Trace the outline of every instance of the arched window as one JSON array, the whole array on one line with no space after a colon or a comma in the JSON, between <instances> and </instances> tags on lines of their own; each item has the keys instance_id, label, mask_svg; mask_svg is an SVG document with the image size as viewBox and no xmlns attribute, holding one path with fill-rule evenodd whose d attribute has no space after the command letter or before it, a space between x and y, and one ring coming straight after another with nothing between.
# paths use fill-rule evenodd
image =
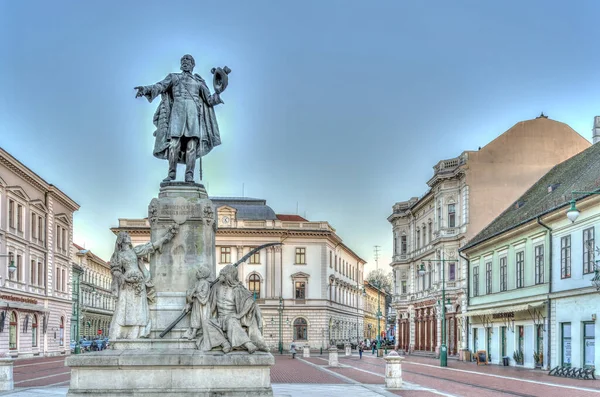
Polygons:
<instances>
[{"instance_id":1,"label":"arched window","mask_svg":"<svg viewBox=\"0 0 600 397\"><path fill-rule=\"evenodd\" d=\"M294 340L307 340L307 323L306 319L302 318L297 318L294 322Z\"/></svg>"},{"instance_id":2,"label":"arched window","mask_svg":"<svg viewBox=\"0 0 600 397\"><path fill-rule=\"evenodd\" d=\"M16 350L17 348L17 339L18 331L17 316L15 312L12 312L10 316L9 331L9 349L12 350Z\"/></svg>"},{"instance_id":3,"label":"arched window","mask_svg":"<svg viewBox=\"0 0 600 397\"><path fill-rule=\"evenodd\" d=\"M32 347L37 347L38 345L38 320L37 315L33 315L32 324Z\"/></svg>"},{"instance_id":4,"label":"arched window","mask_svg":"<svg viewBox=\"0 0 600 397\"><path fill-rule=\"evenodd\" d=\"M60 325L59 342L59 346L64 346L64 317L61 317L60 320Z\"/></svg>"},{"instance_id":5,"label":"arched window","mask_svg":"<svg viewBox=\"0 0 600 397\"><path fill-rule=\"evenodd\" d=\"M248 288L251 293L257 298L260 298L260 278L258 274L251 274L249 277L249 283L248 281L249 286Z\"/></svg>"}]
</instances>

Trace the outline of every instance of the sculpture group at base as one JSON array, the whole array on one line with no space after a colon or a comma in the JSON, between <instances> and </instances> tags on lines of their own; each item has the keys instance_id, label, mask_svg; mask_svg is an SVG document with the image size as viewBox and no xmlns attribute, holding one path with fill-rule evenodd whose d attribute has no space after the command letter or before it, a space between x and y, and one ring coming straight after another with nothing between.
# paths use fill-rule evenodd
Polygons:
<instances>
[{"instance_id":1,"label":"sculpture group at base","mask_svg":"<svg viewBox=\"0 0 600 397\"><path fill-rule=\"evenodd\" d=\"M247 350L250 354L258 350L269 351L267 346L262 336L262 316L259 308L249 290L239 281L237 268L232 265L226 265L220 272L218 280L212 286L208 279L210 272L204 265L197 270L197 281L193 289L187 292L187 305L184 310L190 312L190 327L187 336L190 340L196 338L196 346L203 351L207 351L220 346L225 354L234 349L241 350Z\"/></svg>"},{"instance_id":2,"label":"sculpture group at base","mask_svg":"<svg viewBox=\"0 0 600 397\"><path fill-rule=\"evenodd\" d=\"M196 347L202 351L209 351L220 347L225 354L235 350L245 350L253 354L256 350L269 351L262 335L262 317L260 309L256 303L251 292L239 281L237 267L227 264L220 272L217 280L210 282L210 268L201 264L196 270L196 280L193 287L186 292L186 304L182 311L190 316L190 326L185 337L196 340ZM175 225L159 240L134 247L127 232L119 233L111 261L111 272L113 276L112 291L118 298L111 324L110 333L114 339L129 339L146 338L150 335L151 325L149 310L149 303L153 303L154 293L150 272L146 269L142 259L146 255L160 252L162 245L171 240L179 229Z\"/></svg>"}]
</instances>

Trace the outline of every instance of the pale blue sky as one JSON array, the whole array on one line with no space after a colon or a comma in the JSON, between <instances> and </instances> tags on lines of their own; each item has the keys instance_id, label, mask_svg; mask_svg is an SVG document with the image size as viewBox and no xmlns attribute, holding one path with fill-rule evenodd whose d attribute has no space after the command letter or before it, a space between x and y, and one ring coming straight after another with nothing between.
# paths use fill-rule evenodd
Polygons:
<instances>
[{"instance_id":1,"label":"pale blue sky","mask_svg":"<svg viewBox=\"0 0 600 397\"><path fill-rule=\"evenodd\" d=\"M210 67L227 65L233 69L228 90L222 96L226 104L217 109L223 143L204 159L209 195L223 196L245 196L265 198L276 212L301 214L312 220L328 220L347 244L373 266L373 245L381 245L380 267L389 263L392 251L391 227L386 219L394 203L424 194L435 162L484 145L517 122L536 117L542 110L552 118L567 123L589 140L594 115L600 115L600 53L597 49L600 1L356 1L352 0L252 1L5 1L0 1L0 145L49 182L55 184L82 206L75 216L75 241L108 260L115 240L109 229L121 217L144 217L168 165L152 156L152 117L157 104L134 98L136 85L151 84L178 70L180 57L187 52L196 57L196 71L210 81Z\"/></svg>"}]
</instances>

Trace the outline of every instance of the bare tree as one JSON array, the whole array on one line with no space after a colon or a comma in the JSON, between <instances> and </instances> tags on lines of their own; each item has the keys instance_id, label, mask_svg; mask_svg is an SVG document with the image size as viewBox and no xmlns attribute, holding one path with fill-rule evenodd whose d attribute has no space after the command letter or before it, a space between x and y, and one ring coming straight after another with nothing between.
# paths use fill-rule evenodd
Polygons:
<instances>
[{"instance_id":1,"label":"bare tree","mask_svg":"<svg viewBox=\"0 0 600 397\"><path fill-rule=\"evenodd\" d=\"M380 288L388 293L391 293L393 280L392 272L386 272L382 269L377 269L369 272L366 278L366 280L375 286Z\"/></svg>"}]
</instances>

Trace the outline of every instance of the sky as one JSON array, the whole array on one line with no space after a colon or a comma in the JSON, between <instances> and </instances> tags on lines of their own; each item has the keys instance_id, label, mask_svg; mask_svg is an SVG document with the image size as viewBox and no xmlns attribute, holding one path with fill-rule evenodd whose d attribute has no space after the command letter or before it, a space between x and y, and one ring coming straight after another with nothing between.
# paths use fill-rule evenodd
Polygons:
<instances>
[{"instance_id":1,"label":"sky","mask_svg":"<svg viewBox=\"0 0 600 397\"><path fill-rule=\"evenodd\" d=\"M600 114L600 53L598 49L600 1L443 1L270 0L236 1L12 1L0 1L0 146L50 183L58 187L82 207L74 216L74 241L108 261L116 238L109 230L122 218L143 218L167 171L167 162L153 157L152 117L159 103L135 97L134 86L152 84L179 70L180 56L190 53L196 58L196 72L205 78L212 90L210 68L227 65L232 69L227 90L221 95L225 103L216 109L223 144L203 158L204 180L210 196L241 196L263 198L278 213L300 215L315 221L329 221L347 246L368 262L367 270L376 268L374 246L379 246L378 266L386 269L391 260L393 236L388 219L394 203L425 194L435 163L485 145L519 121L536 118L542 111L552 119L565 122L590 141L593 117Z\"/></svg>"}]
</instances>

